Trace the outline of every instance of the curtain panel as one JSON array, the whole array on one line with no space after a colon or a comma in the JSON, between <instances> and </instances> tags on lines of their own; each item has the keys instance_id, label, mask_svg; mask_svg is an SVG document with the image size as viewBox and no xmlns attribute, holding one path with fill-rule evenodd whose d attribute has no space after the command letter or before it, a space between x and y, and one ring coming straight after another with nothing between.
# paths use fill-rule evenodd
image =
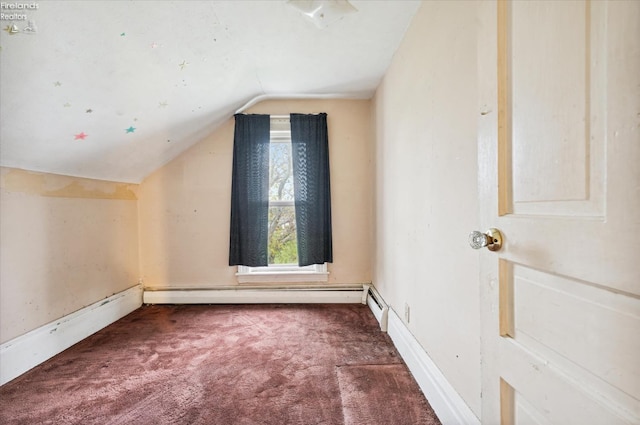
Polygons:
<instances>
[{"instance_id":1,"label":"curtain panel","mask_svg":"<svg viewBox=\"0 0 640 425\"><path fill-rule=\"evenodd\" d=\"M268 266L268 212L270 128L270 115L254 115L235 114L235 123L232 176L231 214L229 260L229 266L240 265L252 267Z\"/></svg>"},{"instance_id":2,"label":"curtain panel","mask_svg":"<svg viewBox=\"0 0 640 425\"><path fill-rule=\"evenodd\" d=\"M294 187L295 211L297 231L299 266L304 266L332 262L332 234L330 188L329 155L327 124L327 113L321 113L316 115L290 114Z\"/></svg>"}]
</instances>

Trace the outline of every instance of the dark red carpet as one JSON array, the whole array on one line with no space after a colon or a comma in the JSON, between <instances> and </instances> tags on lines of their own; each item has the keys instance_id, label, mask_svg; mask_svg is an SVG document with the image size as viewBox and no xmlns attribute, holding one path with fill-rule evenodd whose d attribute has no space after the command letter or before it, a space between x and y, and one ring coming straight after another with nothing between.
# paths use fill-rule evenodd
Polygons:
<instances>
[{"instance_id":1,"label":"dark red carpet","mask_svg":"<svg viewBox=\"0 0 640 425\"><path fill-rule=\"evenodd\" d=\"M262 305L192 306L145 306L0 388L0 423L6 424L275 424L415 425L440 423L390 341L365 305Z\"/></svg>"}]
</instances>

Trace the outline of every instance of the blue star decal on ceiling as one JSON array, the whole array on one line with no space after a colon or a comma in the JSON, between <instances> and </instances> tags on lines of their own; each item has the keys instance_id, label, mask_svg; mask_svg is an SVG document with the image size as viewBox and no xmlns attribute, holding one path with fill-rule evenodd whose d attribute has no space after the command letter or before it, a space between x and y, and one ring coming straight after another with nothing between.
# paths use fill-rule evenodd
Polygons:
<instances>
[{"instance_id":1,"label":"blue star decal on ceiling","mask_svg":"<svg viewBox=\"0 0 640 425\"><path fill-rule=\"evenodd\" d=\"M135 132L136 128L135 128L132 126L131 126L125 130L127 134L128 133L132 133Z\"/></svg>"}]
</instances>

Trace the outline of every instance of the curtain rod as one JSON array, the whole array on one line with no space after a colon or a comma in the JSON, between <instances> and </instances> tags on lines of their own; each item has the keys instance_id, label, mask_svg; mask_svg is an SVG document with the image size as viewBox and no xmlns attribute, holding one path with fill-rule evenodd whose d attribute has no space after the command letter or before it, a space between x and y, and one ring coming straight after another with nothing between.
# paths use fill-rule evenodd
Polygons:
<instances>
[{"instance_id":1,"label":"curtain rod","mask_svg":"<svg viewBox=\"0 0 640 425\"><path fill-rule=\"evenodd\" d=\"M283 115L273 114L271 114L269 115L271 119L289 119L290 117L290 115L289 114ZM313 112L310 114L314 114L316 115L321 113L319 112Z\"/></svg>"},{"instance_id":2,"label":"curtain rod","mask_svg":"<svg viewBox=\"0 0 640 425\"><path fill-rule=\"evenodd\" d=\"M290 114L282 115L273 114L269 116L272 119L290 119ZM310 112L309 115L318 115L322 113L323 112Z\"/></svg>"}]
</instances>

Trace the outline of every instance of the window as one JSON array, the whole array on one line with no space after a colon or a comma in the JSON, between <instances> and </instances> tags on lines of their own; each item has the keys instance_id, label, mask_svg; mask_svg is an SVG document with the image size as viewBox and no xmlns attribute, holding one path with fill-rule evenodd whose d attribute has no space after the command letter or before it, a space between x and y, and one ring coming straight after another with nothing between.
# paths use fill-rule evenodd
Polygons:
<instances>
[{"instance_id":1,"label":"window","mask_svg":"<svg viewBox=\"0 0 640 425\"><path fill-rule=\"evenodd\" d=\"M270 120L269 169L269 202L268 225L268 267L248 267L239 265L237 275L239 283L266 282L326 282L328 278L326 263L299 267L298 262L298 253L294 196L294 185L290 121L288 116L272 116Z\"/></svg>"},{"instance_id":2,"label":"window","mask_svg":"<svg viewBox=\"0 0 640 425\"><path fill-rule=\"evenodd\" d=\"M271 118L270 138L269 193L268 244L268 259L269 265L298 264L295 209L294 202L294 189L290 126L289 119L277 118Z\"/></svg>"}]
</instances>

